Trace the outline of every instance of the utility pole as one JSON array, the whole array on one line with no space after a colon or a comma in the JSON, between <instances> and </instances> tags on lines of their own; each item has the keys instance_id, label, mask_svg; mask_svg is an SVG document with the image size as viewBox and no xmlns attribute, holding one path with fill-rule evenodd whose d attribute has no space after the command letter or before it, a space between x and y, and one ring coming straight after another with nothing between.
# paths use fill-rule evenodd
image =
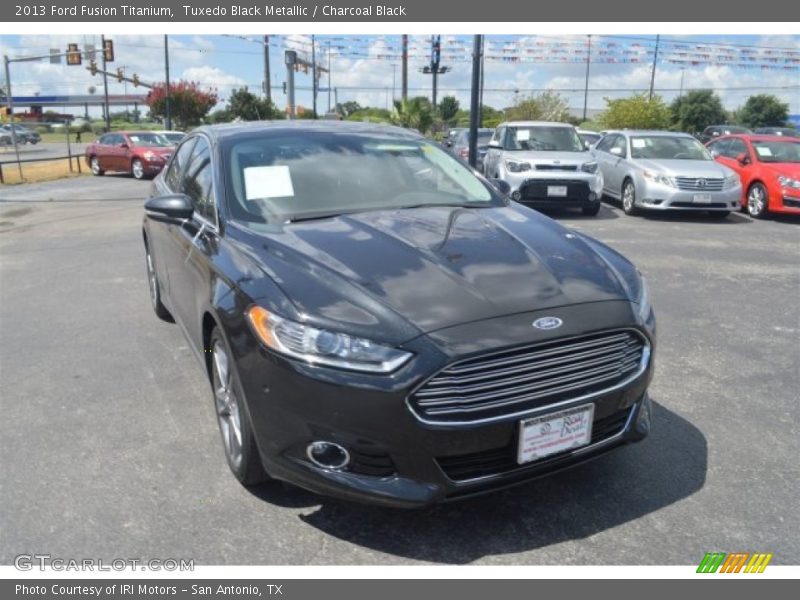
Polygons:
<instances>
[{"instance_id":1,"label":"utility pole","mask_svg":"<svg viewBox=\"0 0 800 600\"><path fill-rule=\"evenodd\" d=\"M266 99L271 103L271 93L270 70L269 43L269 35L263 35L264 55L264 91Z\"/></svg>"},{"instance_id":2,"label":"utility pole","mask_svg":"<svg viewBox=\"0 0 800 600\"><path fill-rule=\"evenodd\" d=\"M315 40L315 35L312 34L311 38L312 50L312 94L313 98L312 102L313 118L316 119L317 117L317 67L316 63Z\"/></svg>"},{"instance_id":3,"label":"utility pole","mask_svg":"<svg viewBox=\"0 0 800 600\"><path fill-rule=\"evenodd\" d=\"M172 130L171 108L170 103L170 83L169 62L168 39L168 35L164 34L164 41L165 65L165 122L167 130Z\"/></svg>"},{"instance_id":4,"label":"utility pole","mask_svg":"<svg viewBox=\"0 0 800 600\"><path fill-rule=\"evenodd\" d=\"M586 63L585 84L584 96L583 115L583 121L587 120L588 91L589 85L590 64L591 56L591 34L587 36L588 42Z\"/></svg>"},{"instance_id":5,"label":"utility pole","mask_svg":"<svg viewBox=\"0 0 800 600\"><path fill-rule=\"evenodd\" d=\"M4 55L4 61L6 84L6 103L8 110L8 115L11 125L11 136L15 151L16 159L19 171L20 181L23 181L23 174L20 159L18 143L13 120L13 104L9 64L10 60L7 55Z\"/></svg>"},{"instance_id":6,"label":"utility pole","mask_svg":"<svg viewBox=\"0 0 800 600\"><path fill-rule=\"evenodd\" d=\"M294 78L295 66L297 58L297 53L293 50L285 50L285 62L287 70L287 119L295 119L295 87Z\"/></svg>"},{"instance_id":7,"label":"utility pole","mask_svg":"<svg viewBox=\"0 0 800 600\"><path fill-rule=\"evenodd\" d=\"M480 87L479 110L479 120L478 127L483 127L482 116L484 87L485 58L485 37L481 35L481 55L480 78Z\"/></svg>"},{"instance_id":8,"label":"utility pole","mask_svg":"<svg viewBox=\"0 0 800 600\"><path fill-rule=\"evenodd\" d=\"M471 167L475 168L477 164L477 132L480 119L479 110L480 89L482 42L482 35L475 35L473 43L472 70L471 93L470 118L469 147L468 159Z\"/></svg>"},{"instance_id":9,"label":"utility pole","mask_svg":"<svg viewBox=\"0 0 800 600\"><path fill-rule=\"evenodd\" d=\"M432 55L431 60L432 82L432 104L435 112L437 105L437 83L440 60L440 38L438 35L435 39L432 35Z\"/></svg>"},{"instance_id":10,"label":"utility pole","mask_svg":"<svg viewBox=\"0 0 800 600\"><path fill-rule=\"evenodd\" d=\"M397 65L392 63L392 102L394 102L396 95L395 90L396 92L396 73Z\"/></svg>"},{"instance_id":11,"label":"utility pole","mask_svg":"<svg viewBox=\"0 0 800 600\"><path fill-rule=\"evenodd\" d=\"M649 92L649 100L652 100L654 89L654 82L655 78L659 46L660 39L660 35L656 35L656 41L655 48L651 74L651 78Z\"/></svg>"},{"instance_id":12,"label":"utility pole","mask_svg":"<svg viewBox=\"0 0 800 600\"><path fill-rule=\"evenodd\" d=\"M104 112L105 128L106 132L110 131L109 95L108 88L107 70L106 51L106 44L104 35L101 35L102 62L103 70L104 98Z\"/></svg>"},{"instance_id":13,"label":"utility pole","mask_svg":"<svg viewBox=\"0 0 800 600\"><path fill-rule=\"evenodd\" d=\"M407 100L408 92L408 35L403 34L402 37L402 63L401 76L402 84L401 82L402 89L401 96L402 100Z\"/></svg>"},{"instance_id":14,"label":"utility pole","mask_svg":"<svg viewBox=\"0 0 800 600\"><path fill-rule=\"evenodd\" d=\"M681 67L681 74L680 85L679 98L682 98L684 81L684 76L686 68L685 67Z\"/></svg>"},{"instance_id":15,"label":"utility pole","mask_svg":"<svg viewBox=\"0 0 800 600\"><path fill-rule=\"evenodd\" d=\"M328 96L328 113L332 112L331 111L331 50L331 45L330 40L328 40L327 51L328 73L328 88L327 92Z\"/></svg>"}]
</instances>

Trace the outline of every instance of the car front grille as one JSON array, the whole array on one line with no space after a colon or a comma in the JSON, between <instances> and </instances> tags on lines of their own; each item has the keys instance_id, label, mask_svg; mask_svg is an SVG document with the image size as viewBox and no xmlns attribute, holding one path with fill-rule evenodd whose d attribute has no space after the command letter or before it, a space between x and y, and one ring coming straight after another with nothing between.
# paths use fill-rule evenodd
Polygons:
<instances>
[{"instance_id":1,"label":"car front grille","mask_svg":"<svg viewBox=\"0 0 800 600\"><path fill-rule=\"evenodd\" d=\"M679 189L686 191L709 192L717 192L723 190L724 180L721 178L704 178L682 177L675 177Z\"/></svg>"},{"instance_id":2,"label":"car front grille","mask_svg":"<svg viewBox=\"0 0 800 600\"><path fill-rule=\"evenodd\" d=\"M521 202L528 200L548 200L567 201L574 200L583 201L588 200L590 191L588 183L582 180L546 179L529 179L520 186ZM566 196L548 196L548 186L567 187L567 192Z\"/></svg>"},{"instance_id":3,"label":"car front grille","mask_svg":"<svg viewBox=\"0 0 800 600\"><path fill-rule=\"evenodd\" d=\"M417 416L427 422L454 423L470 423L501 418L555 403L608 390L636 374L645 362L646 342L640 335L632 330L618 330L515 348L460 361L445 367L409 396L409 405Z\"/></svg>"},{"instance_id":4,"label":"car front grille","mask_svg":"<svg viewBox=\"0 0 800 600\"><path fill-rule=\"evenodd\" d=\"M794 208L800 208L800 200L784 197L783 200L783 205L787 207Z\"/></svg>"},{"instance_id":5,"label":"car front grille","mask_svg":"<svg viewBox=\"0 0 800 600\"><path fill-rule=\"evenodd\" d=\"M535 165L535 170L550 171L577 171L577 165L567 165L545 164L539 164Z\"/></svg>"},{"instance_id":6,"label":"car front grille","mask_svg":"<svg viewBox=\"0 0 800 600\"><path fill-rule=\"evenodd\" d=\"M436 458L436 462L448 478L457 482L461 482L488 476L505 474L516 470L534 466L542 467L550 462L556 461L572 451L570 450L550 456L544 459L521 465L517 462L517 439L516 434L505 446L468 454ZM593 423L590 445L601 442L619 434L625 426L633 409L629 408L615 412L608 416L600 419L596 419Z\"/></svg>"}]
</instances>

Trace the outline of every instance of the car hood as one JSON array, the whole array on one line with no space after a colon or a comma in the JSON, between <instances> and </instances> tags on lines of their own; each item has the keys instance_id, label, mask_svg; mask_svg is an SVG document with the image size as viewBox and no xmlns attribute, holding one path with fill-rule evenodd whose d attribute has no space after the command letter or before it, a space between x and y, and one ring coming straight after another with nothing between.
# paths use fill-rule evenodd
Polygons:
<instances>
[{"instance_id":1,"label":"car hood","mask_svg":"<svg viewBox=\"0 0 800 600\"><path fill-rule=\"evenodd\" d=\"M668 175L677 177L716 178L723 178L735 173L731 169L712 160L708 161L703 160L647 159L635 159L637 163L643 168L658 171Z\"/></svg>"},{"instance_id":2,"label":"car hood","mask_svg":"<svg viewBox=\"0 0 800 600\"><path fill-rule=\"evenodd\" d=\"M507 151L503 154L505 159L529 162L532 164L539 164L552 165L556 164L573 166L574 165L579 166L594 159L590 152L587 151L577 152L535 151Z\"/></svg>"},{"instance_id":3,"label":"car hood","mask_svg":"<svg viewBox=\"0 0 800 600\"><path fill-rule=\"evenodd\" d=\"M760 163L762 170L766 170L773 173L776 177L782 175L796 179L800 179L800 163Z\"/></svg>"},{"instance_id":4,"label":"car hood","mask_svg":"<svg viewBox=\"0 0 800 600\"><path fill-rule=\"evenodd\" d=\"M449 326L500 316L586 302L630 299L621 271L636 269L619 255L525 207L513 204L503 207L481 209L440 207L367 212L286 225L272 232L256 233L246 245L256 253L254 257L293 304L301 317L329 327L344 326L355 335L379 327L383 339L398 341ZM258 289L249 292L250 297L257 300ZM252 288L256 281L247 279Z\"/></svg>"}]
</instances>

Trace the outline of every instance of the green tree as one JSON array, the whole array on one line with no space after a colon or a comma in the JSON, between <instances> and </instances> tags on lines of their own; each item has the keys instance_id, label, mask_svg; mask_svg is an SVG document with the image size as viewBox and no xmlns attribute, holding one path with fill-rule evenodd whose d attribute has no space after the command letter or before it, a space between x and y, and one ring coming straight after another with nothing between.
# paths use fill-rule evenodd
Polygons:
<instances>
[{"instance_id":1,"label":"green tree","mask_svg":"<svg viewBox=\"0 0 800 600\"><path fill-rule=\"evenodd\" d=\"M216 90L210 89L201 89L198 83L183 80L170 84L170 114L177 128L185 130L199 124L208 113L218 102L218 96ZM166 117L166 88L162 82L154 85L148 94L146 101L152 117L161 119Z\"/></svg>"},{"instance_id":2,"label":"green tree","mask_svg":"<svg viewBox=\"0 0 800 600\"><path fill-rule=\"evenodd\" d=\"M227 123L233 121L233 116L228 109L219 109L212 112L207 116L206 121L213 124L223 123Z\"/></svg>"},{"instance_id":3,"label":"green tree","mask_svg":"<svg viewBox=\"0 0 800 600\"><path fill-rule=\"evenodd\" d=\"M361 111L363 107L361 107L359 103L355 101L347 101L336 105L336 112L337 112L345 117L348 117L354 113Z\"/></svg>"},{"instance_id":4,"label":"green tree","mask_svg":"<svg viewBox=\"0 0 800 600\"><path fill-rule=\"evenodd\" d=\"M444 96L439 103L438 108L439 115L444 122L449 122L455 118L458 112L460 105L458 100L453 96Z\"/></svg>"},{"instance_id":5,"label":"green tree","mask_svg":"<svg viewBox=\"0 0 800 600\"><path fill-rule=\"evenodd\" d=\"M352 121L363 121L377 123L389 123L391 120L391 112L388 110L383 108L363 107L347 115L345 120Z\"/></svg>"},{"instance_id":6,"label":"green tree","mask_svg":"<svg viewBox=\"0 0 800 600\"><path fill-rule=\"evenodd\" d=\"M403 100L396 100L390 118L392 123L403 127L415 129L424 134L429 131L434 121L433 108L429 99L423 96L419 96Z\"/></svg>"},{"instance_id":7,"label":"green tree","mask_svg":"<svg viewBox=\"0 0 800 600\"><path fill-rule=\"evenodd\" d=\"M673 127L678 130L691 133L700 132L710 125L726 123L727 116L720 99L712 90L693 90L675 99L670 106L670 111Z\"/></svg>"},{"instance_id":8,"label":"green tree","mask_svg":"<svg viewBox=\"0 0 800 600\"><path fill-rule=\"evenodd\" d=\"M771 126L783 126L788 118L789 105L782 102L774 95L766 94L757 94L749 97L743 106L736 112L736 116L739 123L748 127L753 128Z\"/></svg>"},{"instance_id":9,"label":"green tree","mask_svg":"<svg viewBox=\"0 0 800 600\"><path fill-rule=\"evenodd\" d=\"M252 93L251 94L245 86L238 89L234 89L230 96L228 104L228 111L233 118L237 118L244 121L269 120L279 118L283 115L272 102L265 98L261 98Z\"/></svg>"},{"instance_id":10,"label":"green tree","mask_svg":"<svg viewBox=\"0 0 800 600\"><path fill-rule=\"evenodd\" d=\"M637 94L630 97L617 99L605 98L607 106L606 110L598 120L605 128L614 129L630 128L635 129L667 129L670 124L670 108L665 104L660 96L656 95L649 99L646 94Z\"/></svg>"},{"instance_id":11,"label":"green tree","mask_svg":"<svg viewBox=\"0 0 800 600\"><path fill-rule=\"evenodd\" d=\"M535 120L565 122L571 118L567 101L556 92L548 90L539 94L522 97L511 107L506 109L504 117L508 120Z\"/></svg>"}]
</instances>

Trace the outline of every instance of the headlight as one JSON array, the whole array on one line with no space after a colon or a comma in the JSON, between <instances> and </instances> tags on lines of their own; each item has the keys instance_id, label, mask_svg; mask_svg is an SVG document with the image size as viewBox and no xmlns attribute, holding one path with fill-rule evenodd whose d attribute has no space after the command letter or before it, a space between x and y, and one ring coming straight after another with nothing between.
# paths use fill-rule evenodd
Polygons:
<instances>
[{"instance_id":1,"label":"headlight","mask_svg":"<svg viewBox=\"0 0 800 600\"><path fill-rule=\"evenodd\" d=\"M734 174L733 175L727 176L724 181L724 189L731 189L735 187L740 184L740 179L738 175Z\"/></svg>"},{"instance_id":2,"label":"headlight","mask_svg":"<svg viewBox=\"0 0 800 600\"><path fill-rule=\"evenodd\" d=\"M519 162L511 160L506 160L505 162L506 168L510 171L508 172L516 173L531 170L531 165L526 162Z\"/></svg>"},{"instance_id":3,"label":"headlight","mask_svg":"<svg viewBox=\"0 0 800 600\"><path fill-rule=\"evenodd\" d=\"M677 186L672 178L662 173L650 170L644 170L643 173L644 177L656 183L658 183L672 187L677 187Z\"/></svg>"},{"instance_id":4,"label":"headlight","mask_svg":"<svg viewBox=\"0 0 800 600\"><path fill-rule=\"evenodd\" d=\"M148 151L148 152L143 153L143 156L147 161L152 162L157 160L160 158L157 154Z\"/></svg>"},{"instance_id":5,"label":"headlight","mask_svg":"<svg viewBox=\"0 0 800 600\"><path fill-rule=\"evenodd\" d=\"M319 364L357 371L376 373L389 373L395 370L410 359L411 353L364 339L350 336L346 334L319 329L280 317L259 306L252 306L246 313L249 324L260 340L267 346L276 352L314 364Z\"/></svg>"},{"instance_id":6,"label":"headlight","mask_svg":"<svg viewBox=\"0 0 800 600\"><path fill-rule=\"evenodd\" d=\"M785 176L780 175L777 179L780 185L787 188L800 189L800 180Z\"/></svg>"},{"instance_id":7,"label":"headlight","mask_svg":"<svg viewBox=\"0 0 800 600\"><path fill-rule=\"evenodd\" d=\"M638 302L638 306L639 308L638 313L642 322L646 322L652 309L648 287L644 277L640 275L640 284Z\"/></svg>"},{"instance_id":8,"label":"headlight","mask_svg":"<svg viewBox=\"0 0 800 600\"><path fill-rule=\"evenodd\" d=\"M593 161L582 164L580 168L582 171L593 174L597 172L598 167L598 163L596 161Z\"/></svg>"}]
</instances>

